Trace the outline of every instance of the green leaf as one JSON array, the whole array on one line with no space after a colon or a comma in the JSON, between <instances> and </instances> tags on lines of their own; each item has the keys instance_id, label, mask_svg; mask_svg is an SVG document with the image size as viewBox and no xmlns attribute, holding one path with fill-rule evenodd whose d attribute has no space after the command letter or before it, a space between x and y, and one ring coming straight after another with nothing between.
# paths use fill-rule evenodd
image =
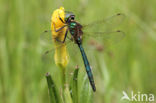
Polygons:
<instances>
[{"instance_id":1,"label":"green leaf","mask_svg":"<svg viewBox=\"0 0 156 103\"><path fill-rule=\"evenodd\" d=\"M50 74L48 73L47 72L46 77L48 85L49 93L50 99L50 103L60 103L58 96L57 90L55 85L52 79Z\"/></svg>"},{"instance_id":2,"label":"green leaf","mask_svg":"<svg viewBox=\"0 0 156 103\"><path fill-rule=\"evenodd\" d=\"M78 66L77 66L74 72L72 86L72 94L74 103L78 103L78 73L79 69Z\"/></svg>"},{"instance_id":3,"label":"green leaf","mask_svg":"<svg viewBox=\"0 0 156 103\"><path fill-rule=\"evenodd\" d=\"M64 95L65 103L73 103L72 100L68 86L67 85L64 91Z\"/></svg>"},{"instance_id":4,"label":"green leaf","mask_svg":"<svg viewBox=\"0 0 156 103\"><path fill-rule=\"evenodd\" d=\"M92 103L93 102L92 100L93 96L92 98L93 93L92 88L90 86L87 75L84 77L84 78L81 90L80 97L80 103Z\"/></svg>"}]
</instances>

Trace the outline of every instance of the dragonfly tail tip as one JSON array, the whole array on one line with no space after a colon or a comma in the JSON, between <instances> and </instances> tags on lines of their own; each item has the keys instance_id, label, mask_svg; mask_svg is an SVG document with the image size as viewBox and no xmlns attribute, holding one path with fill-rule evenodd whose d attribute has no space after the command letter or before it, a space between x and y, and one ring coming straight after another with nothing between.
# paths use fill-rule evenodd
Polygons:
<instances>
[{"instance_id":1,"label":"dragonfly tail tip","mask_svg":"<svg viewBox=\"0 0 156 103\"><path fill-rule=\"evenodd\" d=\"M97 87L93 86L93 91L96 92L96 88Z\"/></svg>"},{"instance_id":2,"label":"dragonfly tail tip","mask_svg":"<svg viewBox=\"0 0 156 103\"><path fill-rule=\"evenodd\" d=\"M117 15L121 15L121 13L117 13Z\"/></svg>"},{"instance_id":3,"label":"dragonfly tail tip","mask_svg":"<svg viewBox=\"0 0 156 103\"><path fill-rule=\"evenodd\" d=\"M96 92L96 88L95 84L91 84L93 91Z\"/></svg>"},{"instance_id":4,"label":"dragonfly tail tip","mask_svg":"<svg viewBox=\"0 0 156 103\"><path fill-rule=\"evenodd\" d=\"M119 30L117 30L117 32L122 32Z\"/></svg>"}]
</instances>

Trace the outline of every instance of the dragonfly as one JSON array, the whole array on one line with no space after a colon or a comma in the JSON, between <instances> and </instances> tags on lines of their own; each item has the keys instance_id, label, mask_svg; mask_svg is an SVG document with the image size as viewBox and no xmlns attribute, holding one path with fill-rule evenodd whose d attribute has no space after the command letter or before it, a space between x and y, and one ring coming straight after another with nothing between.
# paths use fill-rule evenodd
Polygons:
<instances>
[{"instance_id":1,"label":"dragonfly","mask_svg":"<svg viewBox=\"0 0 156 103\"><path fill-rule=\"evenodd\" d=\"M54 26L55 32L59 32L63 30L65 28L67 28L65 32L64 37L62 40L60 40L57 38L51 38L60 43L57 47L55 45L55 49L60 47L65 44L63 43L73 42L77 45L81 53L83 60L84 64L89 80L91 86L94 92L96 91L96 88L92 71L90 64L87 57L86 53L82 44L83 44L83 38L86 37L86 38L90 36L97 37L110 40L108 39L111 37L115 38L116 37L120 39L116 39L114 40L119 40L123 38L124 37L124 33L122 31L118 30L112 31L108 31L115 27L119 25L123 21L124 17L124 14L119 13L112 16L106 19L99 20L86 25L82 25L78 22L75 20L75 16L73 12L67 11L65 11L65 16L64 21L60 16L59 19L64 25L58 29L56 31L55 24ZM109 27L108 30L106 28L106 32L104 29L96 31L97 29L94 28L100 27L102 26ZM70 33L71 34L69 38L68 33ZM50 52L48 51L44 53L46 54ZM54 49L50 50L51 51ZM47 32L46 30L45 32ZM68 38L68 42L67 40Z\"/></svg>"}]
</instances>

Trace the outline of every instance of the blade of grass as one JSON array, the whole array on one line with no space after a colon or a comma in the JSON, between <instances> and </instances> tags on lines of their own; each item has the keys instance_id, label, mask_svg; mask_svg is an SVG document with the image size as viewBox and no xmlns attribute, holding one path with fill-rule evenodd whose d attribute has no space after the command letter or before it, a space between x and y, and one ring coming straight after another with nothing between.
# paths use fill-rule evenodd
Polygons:
<instances>
[{"instance_id":1,"label":"blade of grass","mask_svg":"<svg viewBox=\"0 0 156 103\"><path fill-rule=\"evenodd\" d=\"M48 73L47 72L46 77L48 85L49 93L50 99L50 103L60 103L58 96L58 95L55 84L54 83L52 79L50 74Z\"/></svg>"},{"instance_id":2,"label":"blade of grass","mask_svg":"<svg viewBox=\"0 0 156 103\"><path fill-rule=\"evenodd\" d=\"M67 85L64 91L64 93L65 103L73 103L72 100L70 92L68 87Z\"/></svg>"},{"instance_id":3,"label":"blade of grass","mask_svg":"<svg viewBox=\"0 0 156 103\"><path fill-rule=\"evenodd\" d=\"M90 86L87 75L84 77L84 78L81 90L80 97L80 103L92 103L93 102L92 97L93 92L91 87Z\"/></svg>"},{"instance_id":4,"label":"blade of grass","mask_svg":"<svg viewBox=\"0 0 156 103\"><path fill-rule=\"evenodd\" d=\"M74 103L78 103L78 76L79 68L80 67L76 66L73 77L72 90L72 94Z\"/></svg>"}]
</instances>

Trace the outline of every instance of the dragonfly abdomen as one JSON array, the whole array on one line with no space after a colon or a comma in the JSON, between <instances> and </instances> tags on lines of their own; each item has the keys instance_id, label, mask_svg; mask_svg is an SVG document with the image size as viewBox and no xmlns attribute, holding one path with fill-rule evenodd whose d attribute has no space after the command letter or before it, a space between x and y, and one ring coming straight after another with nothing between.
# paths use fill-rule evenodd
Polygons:
<instances>
[{"instance_id":1,"label":"dragonfly abdomen","mask_svg":"<svg viewBox=\"0 0 156 103\"><path fill-rule=\"evenodd\" d=\"M88 77L93 90L94 91L96 91L96 89L93 76L90 65L88 61L87 57L84 50L82 46L82 44L78 44L79 47L82 55L85 66Z\"/></svg>"}]
</instances>

